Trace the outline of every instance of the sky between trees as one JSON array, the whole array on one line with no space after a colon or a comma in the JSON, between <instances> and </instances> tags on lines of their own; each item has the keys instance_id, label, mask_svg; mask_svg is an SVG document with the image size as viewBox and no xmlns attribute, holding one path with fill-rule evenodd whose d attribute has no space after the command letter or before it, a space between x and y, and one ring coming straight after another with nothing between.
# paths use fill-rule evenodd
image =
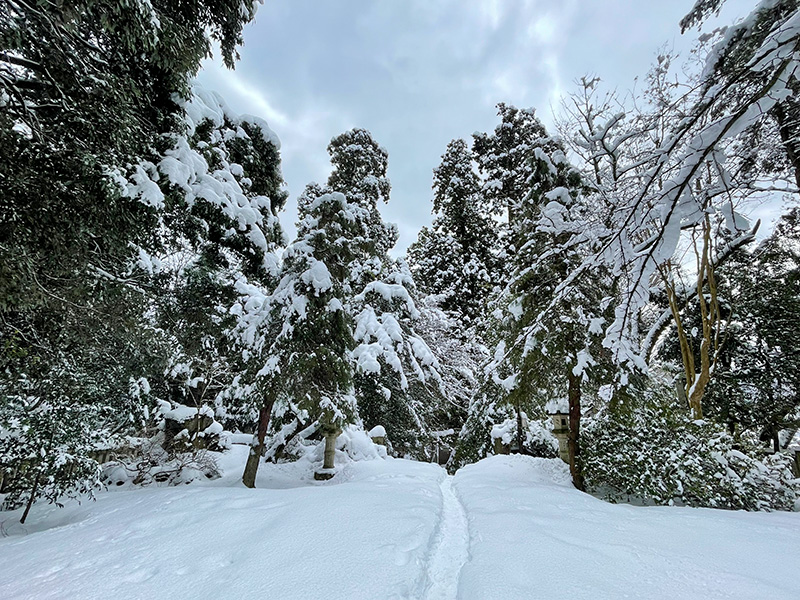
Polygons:
<instances>
[{"instance_id":1,"label":"sky between trees","mask_svg":"<svg viewBox=\"0 0 800 600\"><path fill-rule=\"evenodd\" d=\"M292 238L297 197L309 181L325 181L330 168L326 147L332 137L351 127L366 127L388 151L392 201L381 209L385 219L398 224L400 236L394 254L403 254L422 226L431 223L432 173L451 138L468 137L475 131L491 131L498 122L495 106L499 101L534 109L550 130L562 96L576 89L574 80L588 74L600 76L606 86L623 91L636 86L635 77L643 77L664 44L688 57L698 31L680 34L679 21L693 5L690 0L663 2L572 0L557 2L550 0L406 0L397 3L375 0L264 0L254 23L244 29L245 42L235 71L226 70L219 60L207 61L199 81L222 94L234 110L264 117L282 140L282 165L290 196L284 226ZM753 9L751 0L728 0L720 17L708 22L705 31L733 22ZM772 217L771 210L761 208L756 217Z\"/></svg>"}]
</instances>

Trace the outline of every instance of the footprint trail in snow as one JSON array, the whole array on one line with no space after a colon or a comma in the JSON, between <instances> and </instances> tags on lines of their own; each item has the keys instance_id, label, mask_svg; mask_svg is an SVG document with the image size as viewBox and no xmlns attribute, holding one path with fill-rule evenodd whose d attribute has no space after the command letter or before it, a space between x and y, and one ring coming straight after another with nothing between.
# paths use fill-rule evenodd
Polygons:
<instances>
[{"instance_id":1,"label":"footprint trail in snow","mask_svg":"<svg viewBox=\"0 0 800 600\"><path fill-rule=\"evenodd\" d=\"M426 596L426 600L453 600L457 598L460 572L462 567L468 560L469 542L468 521L463 507L452 487L453 476L448 476L441 482L441 487L443 500L442 515L436 542L428 566L428 576L430 583Z\"/></svg>"}]
</instances>

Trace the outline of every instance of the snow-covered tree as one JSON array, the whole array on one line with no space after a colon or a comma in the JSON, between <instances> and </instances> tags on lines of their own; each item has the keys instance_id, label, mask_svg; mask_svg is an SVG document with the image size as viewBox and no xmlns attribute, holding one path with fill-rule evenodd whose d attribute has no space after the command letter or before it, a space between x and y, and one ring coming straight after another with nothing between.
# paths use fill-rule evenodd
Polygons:
<instances>
[{"instance_id":1,"label":"snow-covered tree","mask_svg":"<svg viewBox=\"0 0 800 600\"><path fill-rule=\"evenodd\" d=\"M620 198L612 227L600 236L605 241L599 255L616 270L625 271L625 282L616 311L616 317L607 330L607 343L622 362L642 365L638 352L638 314L649 298L649 285L661 266L674 257L683 231L693 227L704 237L697 240L702 266L713 269L714 236L709 230L709 213L727 216L732 228L739 229L731 204L732 181L723 150L725 142L759 121L778 103L789 96L799 55L797 45L800 38L799 13L795 2L762 3L742 22L728 29L707 58L705 71L701 76L701 92L688 108L686 117L675 124L661 143L652 151L649 166L632 196ZM734 39L741 52L737 61L725 61L730 71L721 73L718 58ZM687 388L696 390L693 409L701 415L701 384L707 371L705 364L696 381L687 381Z\"/></svg>"},{"instance_id":2,"label":"snow-covered tree","mask_svg":"<svg viewBox=\"0 0 800 600\"><path fill-rule=\"evenodd\" d=\"M227 426L242 428L252 424L253 399L248 396L248 361L242 357L247 347L234 335L238 316L229 310L238 300L237 285L259 285L266 293L276 285L278 273L277 247L283 240L277 215L286 198L281 175L278 139L265 122L254 117L235 115L218 95L195 85L192 100L184 105L187 116L185 134L177 135L154 168L160 176L159 183L165 191L161 225L162 246L153 261L142 251L141 266L151 270L167 292L156 298L158 323L172 340L168 370L169 400L195 407L210 406Z\"/></svg>"},{"instance_id":3,"label":"snow-covered tree","mask_svg":"<svg viewBox=\"0 0 800 600\"><path fill-rule=\"evenodd\" d=\"M462 317L469 323L473 323L483 315L486 302L496 282L497 258L497 232L486 214L481 192L481 185L472 163L472 154L464 140L456 139L449 143L440 164L434 171L433 188L434 192L433 207L435 216L431 229L424 228L420 233L417 241L409 247L408 258L417 284L424 293L439 296L441 307Z\"/></svg>"},{"instance_id":4,"label":"snow-covered tree","mask_svg":"<svg viewBox=\"0 0 800 600\"><path fill-rule=\"evenodd\" d=\"M757 171L747 168L735 149L741 135L764 121L772 109L791 95L797 57L797 3L760 3L749 17L735 26L705 37L716 40L706 58L704 70L680 89L667 77L672 59L664 54L649 77L645 103L614 115L605 104L605 115L581 109L588 105L579 101L575 106L583 122L577 145L592 176L600 211L570 243L595 236L586 260L571 273L561 291L567 295L572 284L601 264L617 275L617 292L614 302L615 317L607 323L605 343L619 363L645 370L647 358L664 327L672 321L683 334L683 390L696 417L702 416L702 399L714 371L725 326L720 309L716 271L734 249L752 241L756 229L741 217L740 203L756 189L788 189L779 183L760 182ZM691 295L700 314L697 362L680 307ZM652 292L667 295L671 307L644 322L649 331L639 333ZM684 26L691 25L720 3L700 1ZM696 264L687 272L685 250L691 251ZM596 83L584 80L585 89Z\"/></svg>"},{"instance_id":5,"label":"snow-covered tree","mask_svg":"<svg viewBox=\"0 0 800 600\"><path fill-rule=\"evenodd\" d=\"M477 133L473 135L473 151L482 179L482 194L492 214L504 216L512 228L522 202L529 192L528 181L531 174L531 161L534 142L546 134L540 121L536 118L534 109L521 109L501 102L497 107L501 122L492 133Z\"/></svg>"},{"instance_id":6,"label":"snow-covered tree","mask_svg":"<svg viewBox=\"0 0 800 600\"><path fill-rule=\"evenodd\" d=\"M343 307L346 300L344 285L352 255L350 244L358 218L354 215L364 209L349 205L343 193L322 194L306 205L298 229L298 237L286 250L278 286L268 298L267 339L272 341L257 355L263 365L257 375L257 388L262 396L261 413L268 419L273 411L282 424L294 421L320 430L326 439L325 468L332 468L333 448L340 428L358 419L353 387L353 367L350 355L354 344L351 319ZM267 423L261 419L243 478L245 485L254 487L257 468L264 448Z\"/></svg>"},{"instance_id":7,"label":"snow-covered tree","mask_svg":"<svg viewBox=\"0 0 800 600\"><path fill-rule=\"evenodd\" d=\"M785 429L792 431L800 424L799 385L797 359L800 353L794 334L800 314L798 238L799 234L797 209L793 209L782 218L771 235L752 251L739 250L719 269L720 289L728 299L722 303L722 311L728 324L713 378L708 387L705 400L707 417L728 426L730 433L737 437L743 432L755 433L772 444L775 452L781 449L780 432ZM659 349L659 359L668 361L677 355L677 337L673 329ZM687 319L688 326L695 332L699 326L696 317ZM687 308L694 315L699 313Z\"/></svg>"},{"instance_id":8,"label":"snow-covered tree","mask_svg":"<svg viewBox=\"0 0 800 600\"><path fill-rule=\"evenodd\" d=\"M486 373L491 380L472 406L467 428L464 432L465 452L472 452L481 435L486 438L486 428L490 421L512 418L516 421L516 445L520 452L525 452L525 415L542 415L545 404L566 397L570 415L570 442L571 466L576 486L582 487L578 458L578 440L581 412L581 382L588 377L589 369L599 362L599 339L597 335L602 330L603 280L596 275L587 284L572 286L569 294L559 294L559 287L583 258L581 245L565 244L583 229L585 207L580 196L582 187L580 174L568 163L562 144L545 134L530 143L531 159L528 195L518 206L517 215L511 230L514 244L518 249L512 262L510 282L496 304L494 329L498 339L493 360L487 366ZM484 429L482 433L469 430L472 428Z\"/></svg>"},{"instance_id":9,"label":"snow-covered tree","mask_svg":"<svg viewBox=\"0 0 800 600\"><path fill-rule=\"evenodd\" d=\"M291 295L300 293L296 279L311 268L309 255L326 266L335 284L326 294L336 293L337 311L320 319L335 317L349 333L350 342L341 341L336 351L351 371L356 402L349 420L359 415L367 427L383 425L396 452L422 454L424 437L441 396L441 379L436 358L415 328L420 315L413 299L414 283L406 264L389 256L388 251L397 239L396 227L383 222L377 205L380 200L388 201L387 154L365 130L355 129L334 138L329 147L334 169L326 185L310 184L298 199L299 217L298 238L286 252L281 283L273 294L267 296L256 286L243 286L238 331L248 342L257 361L267 365L259 371L257 387L265 399L262 405L251 473L263 447L270 415L274 415L272 429L277 432L284 425L293 431L278 432L277 439L319 426L314 411L290 404L290 391L284 403L277 403L268 390L282 389L279 384L264 384L265 374L288 379L309 377L307 368L287 376L289 366L280 367L280 377L271 365L281 365L283 346L287 320L298 319ZM340 214L321 219L321 209L338 205ZM311 321L302 320L310 337ZM246 475L250 485L255 475ZM342 391L341 398L351 398Z\"/></svg>"},{"instance_id":10,"label":"snow-covered tree","mask_svg":"<svg viewBox=\"0 0 800 600\"><path fill-rule=\"evenodd\" d=\"M10 1L0 7L0 177L5 181L0 211L0 367L2 374L0 432L4 441L0 468L16 471L30 501L43 494L50 500L94 485L98 469L87 458L98 440L105 444L119 432L141 423L147 412L138 381L146 374L163 372L163 334L152 327L153 286L149 270L135 266L156 253L161 193L150 160L184 128L180 100L189 97L190 81L216 40L227 64L232 65L243 25L254 16L254 5L233 1L154 2L72 2L67 5ZM16 439L15 450L7 454L5 441ZM132 193L123 179L143 193Z\"/></svg>"},{"instance_id":11,"label":"snow-covered tree","mask_svg":"<svg viewBox=\"0 0 800 600\"><path fill-rule=\"evenodd\" d=\"M415 328L419 313L414 301L415 286L412 276L404 262L391 257L388 253L397 241L396 225L384 223L378 208L379 201L389 201L390 184L387 178L388 154L365 129L354 129L334 138L328 148L334 168L324 190L344 194L350 204L360 209L354 224L354 234L349 241L353 254L345 281L345 291L348 295L346 309L352 317L356 344L352 354L358 366L355 376L355 386L361 417L368 428L383 425L396 452L422 455L434 405L441 395L437 360Z\"/></svg>"}]
</instances>

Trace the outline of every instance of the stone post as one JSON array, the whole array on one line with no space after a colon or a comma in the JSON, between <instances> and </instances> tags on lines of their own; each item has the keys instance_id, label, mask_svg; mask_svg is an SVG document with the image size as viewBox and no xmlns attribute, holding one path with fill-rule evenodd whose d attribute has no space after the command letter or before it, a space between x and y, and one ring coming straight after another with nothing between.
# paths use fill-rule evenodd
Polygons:
<instances>
[{"instance_id":1,"label":"stone post","mask_svg":"<svg viewBox=\"0 0 800 600\"><path fill-rule=\"evenodd\" d=\"M568 414L558 412L551 415L554 424L553 435L557 438L559 446L559 456L565 463L569 464L569 429Z\"/></svg>"},{"instance_id":2,"label":"stone post","mask_svg":"<svg viewBox=\"0 0 800 600\"><path fill-rule=\"evenodd\" d=\"M333 469L334 465L336 441L341 432L338 428L330 430L324 431L325 443L323 469Z\"/></svg>"},{"instance_id":3,"label":"stone post","mask_svg":"<svg viewBox=\"0 0 800 600\"><path fill-rule=\"evenodd\" d=\"M505 444L501 438L494 438L494 453L497 455L506 455L510 454L510 449L509 445Z\"/></svg>"},{"instance_id":4,"label":"stone post","mask_svg":"<svg viewBox=\"0 0 800 600\"><path fill-rule=\"evenodd\" d=\"M343 431L334 425L327 424L322 426L321 431L325 439L324 456L322 469L314 473L314 480L327 480L332 478L335 473L335 456L336 440Z\"/></svg>"}]
</instances>

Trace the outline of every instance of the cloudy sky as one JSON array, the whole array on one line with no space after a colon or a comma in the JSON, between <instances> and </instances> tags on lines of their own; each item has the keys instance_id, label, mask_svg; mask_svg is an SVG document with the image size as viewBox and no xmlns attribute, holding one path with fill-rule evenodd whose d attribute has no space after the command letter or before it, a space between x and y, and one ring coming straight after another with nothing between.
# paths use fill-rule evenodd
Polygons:
<instances>
[{"instance_id":1,"label":"cloudy sky","mask_svg":"<svg viewBox=\"0 0 800 600\"><path fill-rule=\"evenodd\" d=\"M366 127L389 152L392 199L383 209L384 219L397 223L400 229L399 254L415 239L419 228L430 222L432 172L450 139L493 129L497 123L495 105L500 101L523 107L535 107L545 124L550 125L561 96L575 88L574 80L586 74L601 76L605 85L625 91L633 87L635 76L645 74L663 43L687 52L697 32L681 36L678 23L694 2L688 0L265 0L254 23L245 29L245 43L235 72L209 60L199 78L204 85L221 93L235 111L264 117L282 140L283 171L292 198L282 220L290 235L294 234L295 198L309 181L324 181L330 169L326 147L332 137L352 127ZM719 23L729 23L750 11L756 0L729 0Z\"/></svg>"}]
</instances>

